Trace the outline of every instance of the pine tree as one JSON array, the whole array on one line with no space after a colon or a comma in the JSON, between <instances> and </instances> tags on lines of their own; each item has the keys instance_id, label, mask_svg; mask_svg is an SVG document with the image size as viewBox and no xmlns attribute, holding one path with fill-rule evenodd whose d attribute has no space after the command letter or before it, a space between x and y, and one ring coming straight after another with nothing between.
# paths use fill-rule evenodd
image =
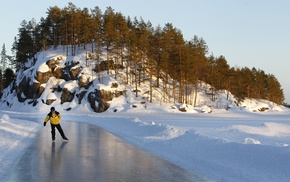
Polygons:
<instances>
[{"instance_id":1,"label":"pine tree","mask_svg":"<svg viewBox=\"0 0 290 182\"><path fill-rule=\"evenodd\" d=\"M13 49L15 49L16 55L16 60L18 64L18 65L22 65L29 59L33 57L34 53L34 41L32 36L31 35L30 31L30 27L27 21L23 20L21 23L21 27L19 29L18 39L16 39L16 41L14 44Z\"/></svg>"},{"instance_id":2,"label":"pine tree","mask_svg":"<svg viewBox=\"0 0 290 182\"><path fill-rule=\"evenodd\" d=\"M161 63L162 45L162 28L159 26L158 25L152 33L152 37L150 41L150 45L149 50L150 50L149 54L151 55L153 64L155 68L154 67L155 71L156 83L156 87L159 87L159 82L161 70Z\"/></svg>"},{"instance_id":3,"label":"pine tree","mask_svg":"<svg viewBox=\"0 0 290 182\"><path fill-rule=\"evenodd\" d=\"M100 58L102 42L102 21L103 23L102 17L102 13L99 7L96 6L95 8L91 10L91 16L92 20L90 30L91 30L92 46L92 54L94 51L94 44L95 46L95 52L97 55L97 67L96 67L98 75L98 79L102 84L101 76L100 71L101 73L100 66Z\"/></svg>"},{"instance_id":4,"label":"pine tree","mask_svg":"<svg viewBox=\"0 0 290 182\"><path fill-rule=\"evenodd\" d=\"M8 62L8 58L6 54L6 51L5 44L3 44L1 54L1 66L2 70L5 70L7 67Z\"/></svg>"},{"instance_id":5,"label":"pine tree","mask_svg":"<svg viewBox=\"0 0 290 182\"><path fill-rule=\"evenodd\" d=\"M180 30L176 30L176 33L173 38L174 40L174 49L172 57L172 61L175 60L177 60L176 69L176 73L175 71L176 77L172 77L175 79L179 81L179 102L182 103L187 103L186 98L185 100L185 95L187 95L188 94L183 92L188 90L185 89L186 83L188 79L186 78L188 70L187 64L188 64L186 57L185 44L183 37L183 36Z\"/></svg>"},{"instance_id":6,"label":"pine tree","mask_svg":"<svg viewBox=\"0 0 290 182\"><path fill-rule=\"evenodd\" d=\"M168 90L168 85L170 77L171 77L177 81L177 73L176 75L177 70L175 69L178 64L178 61L174 58L177 58L174 56L175 44L174 39L173 39L177 33L177 30L173 26L171 23L167 23L163 29L162 33L161 42L162 46L161 51L160 63L159 64L162 72L160 74L164 73L166 75L162 78L163 80L163 92L168 95L169 95ZM163 98L165 102L165 97L163 97ZM172 89L175 90L175 88Z\"/></svg>"},{"instance_id":7,"label":"pine tree","mask_svg":"<svg viewBox=\"0 0 290 182\"><path fill-rule=\"evenodd\" d=\"M80 20L81 16L80 9L76 7L73 3L70 2L67 7L65 7L62 11L62 17L63 21L62 30L63 30L62 34L65 35L64 37L66 48L66 52L67 56L69 51L68 49L70 45L71 48L71 55L75 55L76 51L76 46L79 42L78 43L79 38L78 36L80 33Z\"/></svg>"},{"instance_id":8,"label":"pine tree","mask_svg":"<svg viewBox=\"0 0 290 182\"><path fill-rule=\"evenodd\" d=\"M48 14L46 19L47 20L43 21L42 26L46 31L45 36L47 36L49 40L46 41L50 43L49 45L54 45L54 47L55 47L61 44L62 29L61 31L62 25L61 14L61 10L59 7L55 6L49 8L47 14ZM46 27L49 26L50 28Z\"/></svg>"},{"instance_id":9,"label":"pine tree","mask_svg":"<svg viewBox=\"0 0 290 182\"><path fill-rule=\"evenodd\" d=\"M80 25L81 29L80 30L80 34L78 36L79 38L78 42L83 44L83 48L86 49L86 45L93 42L92 39L91 29L92 23L93 22L91 17L89 13L89 9L88 8L84 8L80 13L81 18L80 19ZM94 52L93 50L92 53Z\"/></svg>"},{"instance_id":10,"label":"pine tree","mask_svg":"<svg viewBox=\"0 0 290 182\"><path fill-rule=\"evenodd\" d=\"M40 20L39 27L38 25L39 30L39 34L38 41L40 42L38 42L40 46L40 48L42 51L46 50L46 49L48 46L54 44L52 43L51 43L49 38L50 36L49 30L50 28L47 23L47 20L46 19L42 17ZM60 39L60 44L62 44L61 40Z\"/></svg>"},{"instance_id":11,"label":"pine tree","mask_svg":"<svg viewBox=\"0 0 290 182\"><path fill-rule=\"evenodd\" d=\"M121 64L123 67L124 50L128 42L129 32L129 28L128 28L126 20L124 16L120 13L116 13L116 47L115 46L117 58L118 61L120 57L121 59Z\"/></svg>"},{"instance_id":12,"label":"pine tree","mask_svg":"<svg viewBox=\"0 0 290 182\"><path fill-rule=\"evenodd\" d=\"M114 10L110 7L108 7L105 12L103 16L103 21L104 19L103 26L103 30L104 34L103 35L103 39L106 47L107 53L107 60L111 59L111 56L113 47L112 47L114 42L116 39L115 19L115 15Z\"/></svg>"},{"instance_id":13,"label":"pine tree","mask_svg":"<svg viewBox=\"0 0 290 182\"><path fill-rule=\"evenodd\" d=\"M284 100L283 88L282 90L281 87L281 86L277 79L274 75L270 74L268 75L267 84L267 99L273 102L278 104L282 104Z\"/></svg>"},{"instance_id":14,"label":"pine tree","mask_svg":"<svg viewBox=\"0 0 290 182\"><path fill-rule=\"evenodd\" d=\"M141 18L140 22L135 19L134 23L136 28L136 37L137 42L136 46L137 46L138 55L135 60L137 68L138 76L138 85L140 85L142 79L142 81L144 80L145 70L145 60L149 51L149 37L150 37L152 32L150 31L152 27L150 22L147 23Z\"/></svg>"},{"instance_id":15,"label":"pine tree","mask_svg":"<svg viewBox=\"0 0 290 182\"><path fill-rule=\"evenodd\" d=\"M31 46L30 58L31 58L42 48L40 47L39 46L39 45L37 41L38 41L38 28L37 28L38 26L35 19L33 18L32 20L28 22L27 29L29 34L29 38L30 36L32 41L31 44L32 48Z\"/></svg>"},{"instance_id":16,"label":"pine tree","mask_svg":"<svg viewBox=\"0 0 290 182\"><path fill-rule=\"evenodd\" d=\"M266 99L267 91L266 92L267 80L267 76L264 71L260 70L261 69L257 70L256 68L252 68L252 72L254 76L255 80L254 79L255 85L255 87L253 89L254 94L253 97L256 98Z\"/></svg>"},{"instance_id":17,"label":"pine tree","mask_svg":"<svg viewBox=\"0 0 290 182\"><path fill-rule=\"evenodd\" d=\"M102 26L103 24L102 13L99 7L95 7L95 8L91 10L91 16L92 20L91 24L92 23L90 28L92 37L92 43L96 43L97 47L96 50L97 54L100 54L102 43ZM93 50L91 51L94 52ZM91 47L93 48L93 46Z\"/></svg>"},{"instance_id":18,"label":"pine tree","mask_svg":"<svg viewBox=\"0 0 290 182\"><path fill-rule=\"evenodd\" d=\"M229 66L225 58L226 57L221 56L220 57L216 59L215 68L217 72L216 78L217 78L215 85L216 88L219 89L226 89L227 87L227 83L229 72L230 67Z\"/></svg>"},{"instance_id":19,"label":"pine tree","mask_svg":"<svg viewBox=\"0 0 290 182\"><path fill-rule=\"evenodd\" d=\"M192 76L191 81L194 86L194 93L195 91L194 98L194 108L196 105L198 88L198 84L199 82L202 78L206 69L207 61L206 55L208 48L205 41L201 38L198 38L198 36L194 36L194 37L190 42L190 53L189 58L192 63L189 65L192 65L192 69L190 75Z\"/></svg>"}]
</instances>

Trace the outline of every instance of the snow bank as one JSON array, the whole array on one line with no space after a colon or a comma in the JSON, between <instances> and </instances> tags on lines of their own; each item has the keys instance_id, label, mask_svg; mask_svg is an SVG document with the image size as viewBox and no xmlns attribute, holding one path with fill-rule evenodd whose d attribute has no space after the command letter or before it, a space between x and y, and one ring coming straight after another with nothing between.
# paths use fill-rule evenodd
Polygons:
<instances>
[{"instance_id":1,"label":"snow bank","mask_svg":"<svg viewBox=\"0 0 290 182\"><path fill-rule=\"evenodd\" d=\"M40 124L29 121L24 120L10 119L10 118L7 114L3 114L0 120L0 154L1 152L0 159L1 166L0 171L0 176L4 176L13 164L17 164L16 160L18 159L21 154L23 154L23 151L29 144L34 138L37 133L38 133L41 126Z\"/></svg>"}]
</instances>

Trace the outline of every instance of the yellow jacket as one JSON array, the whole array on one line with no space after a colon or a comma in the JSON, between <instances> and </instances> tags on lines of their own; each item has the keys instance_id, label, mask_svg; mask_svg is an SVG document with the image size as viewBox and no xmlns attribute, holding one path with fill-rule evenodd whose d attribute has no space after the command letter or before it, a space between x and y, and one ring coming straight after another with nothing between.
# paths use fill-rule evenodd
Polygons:
<instances>
[{"instance_id":1,"label":"yellow jacket","mask_svg":"<svg viewBox=\"0 0 290 182\"><path fill-rule=\"evenodd\" d=\"M50 112L46 117L44 121L44 122L48 122L46 121L50 120L50 123L53 124L60 124L61 116L59 112L55 111L56 112Z\"/></svg>"}]
</instances>

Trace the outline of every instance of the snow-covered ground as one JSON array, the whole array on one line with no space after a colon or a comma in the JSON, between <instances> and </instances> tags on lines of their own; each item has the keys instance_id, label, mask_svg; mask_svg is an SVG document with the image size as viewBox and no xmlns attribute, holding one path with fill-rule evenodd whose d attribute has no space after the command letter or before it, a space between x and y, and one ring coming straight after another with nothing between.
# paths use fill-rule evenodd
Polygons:
<instances>
[{"instance_id":1,"label":"snow-covered ground","mask_svg":"<svg viewBox=\"0 0 290 182\"><path fill-rule=\"evenodd\" d=\"M279 111L270 111L263 113L254 113L239 109L238 106L227 111L222 109L218 110L214 110L211 114L199 113L183 113L172 110L168 105L153 104L146 107L148 108L132 108L125 111L127 112L113 112L110 110L104 113L93 113L85 110L69 112L57 107L55 108L61 111L63 118L62 122L69 122L73 121L93 124L101 127L116 135L130 143L146 150L204 177L212 181L239 181L243 182L248 181L274 181L285 182L290 180L290 110L281 107ZM0 118L0 162L2 166L0 169L0 175L3 174L4 170L21 156L22 152L30 143L35 135L42 129L42 122L33 122L30 118L36 118L40 121L46 116L45 112L40 113L31 111L25 113L22 111L6 111L2 110ZM20 120L14 118L24 118Z\"/></svg>"}]
</instances>

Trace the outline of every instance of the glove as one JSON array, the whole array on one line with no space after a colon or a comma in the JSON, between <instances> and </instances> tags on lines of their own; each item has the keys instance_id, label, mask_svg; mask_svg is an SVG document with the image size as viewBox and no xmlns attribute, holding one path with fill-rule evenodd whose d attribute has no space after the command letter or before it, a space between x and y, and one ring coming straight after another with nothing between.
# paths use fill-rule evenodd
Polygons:
<instances>
[{"instance_id":1,"label":"glove","mask_svg":"<svg viewBox=\"0 0 290 182\"><path fill-rule=\"evenodd\" d=\"M46 122L44 122L43 125L46 126Z\"/></svg>"}]
</instances>

